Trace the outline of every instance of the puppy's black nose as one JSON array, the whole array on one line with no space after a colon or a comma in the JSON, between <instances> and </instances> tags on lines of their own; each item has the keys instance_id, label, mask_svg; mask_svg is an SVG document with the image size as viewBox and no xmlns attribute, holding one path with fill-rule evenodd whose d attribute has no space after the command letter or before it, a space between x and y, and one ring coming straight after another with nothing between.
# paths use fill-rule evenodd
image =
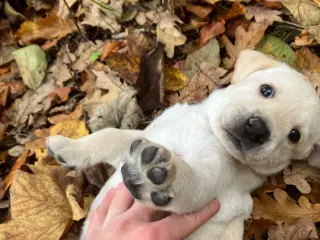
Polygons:
<instances>
[{"instance_id":1,"label":"puppy's black nose","mask_svg":"<svg viewBox=\"0 0 320 240\"><path fill-rule=\"evenodd\" d=\"M270 132L265 122L259 117L253 117L249 119L248 120L245 124L244 128L245 132L245 136L250 140L255 143L262 144L266 142L270 136Z\"/></svg>"}]
</instances>

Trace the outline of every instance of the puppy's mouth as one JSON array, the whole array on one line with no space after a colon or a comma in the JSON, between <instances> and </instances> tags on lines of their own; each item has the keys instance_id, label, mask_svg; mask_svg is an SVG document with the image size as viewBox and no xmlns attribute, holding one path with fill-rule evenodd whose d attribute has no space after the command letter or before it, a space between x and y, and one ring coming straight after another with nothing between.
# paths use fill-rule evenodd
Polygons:
<instances>
[{"instance_id":1,"label":"puppy's mouth","mask_svg":"<svg viewBox=\"0 0 320 240\"><path fill-rule=\"evenodd\" d=\"M242 147L240 139L239 140L236 136L226 129L225 128L225 132L227 133L228 140L229 139L237 151L238 150L240 152L242 152L243 148L242 150Z\"/></svg>"}]
</instances>

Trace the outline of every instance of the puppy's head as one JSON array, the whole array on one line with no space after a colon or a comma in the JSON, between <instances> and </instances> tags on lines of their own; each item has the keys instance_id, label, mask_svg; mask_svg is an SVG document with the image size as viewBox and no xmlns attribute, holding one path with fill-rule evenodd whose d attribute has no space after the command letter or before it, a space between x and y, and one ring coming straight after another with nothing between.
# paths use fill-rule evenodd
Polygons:
<instances>
[{"instance_id":1,"label":"puppy's head","mask_svg":"<svg viewBox=\"0 0 320 240\"><path fill-rule=\"evenodd\" d=\"M212 125L214 131L223 145L232 156L261 174L271 174L280 171L290 163L291 159L303 159L310 155L320 135L320 131L317 125L320 118L320 101L314 89L305 81L304 76L285 64L276 61L258 52L250 50L245 50L239 56L232 79L232 85L220 92L218 97L220 106L211 114L216 116L210 121L216 121Z\"/></svg>"}]
</instances>

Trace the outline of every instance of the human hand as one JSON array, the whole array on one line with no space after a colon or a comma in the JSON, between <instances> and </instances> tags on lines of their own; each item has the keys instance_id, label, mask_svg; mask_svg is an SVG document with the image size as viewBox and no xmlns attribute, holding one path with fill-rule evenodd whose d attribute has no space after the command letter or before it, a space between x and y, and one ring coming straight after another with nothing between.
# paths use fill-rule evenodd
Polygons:
<instances>
[{"instance_id":1,"label":"human hand","mask_svg":"<svg viewBox=\"0 0 320 240\"><path fill-rule=\"evenodd\" d=\"M152 222L152 220L156 212L156 210L150 208L134 200L129 192L122 182L116 189L111 189L96 210L92 212L87 236L86 240L107 239L125 240L129 239L136 240L178 240L186 238L218 212L220 206L219 202L215 200L209 205L203 209L195 213L181 215L173 214L158 221Z\"/></svg>"}]
</instances>

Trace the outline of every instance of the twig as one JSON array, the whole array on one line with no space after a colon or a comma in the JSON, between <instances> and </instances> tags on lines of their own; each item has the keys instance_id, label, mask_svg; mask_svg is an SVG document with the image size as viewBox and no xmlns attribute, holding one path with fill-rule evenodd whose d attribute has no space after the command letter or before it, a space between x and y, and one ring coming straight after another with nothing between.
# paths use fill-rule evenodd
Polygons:
<instances>
[{"instance_id":1,"label":"twig","mask_svg":"<svg viewBox=\"0 0 320 240\"><path fill-rule=\"evenodd\" d=\"M67 0L63 0L64 2L64 3L68 9L69 13L70 16L71 14L71 18L72 18L75 25L82 38L87 41L91 41L84 35L83 35L81 30L75 17L68 4L66 1Z\"/></svg>"},{"instance_id":2,"label":"twig","mask_svg":"<svg viewBox=\"0 0 320 240\"><path fill-rule=\"evenodd\" d=\"M288 21L283 21L283 23L293 26L300 29L303 29L304 27L298 24L293 23Z\"/></svg>"}]
</instances>

